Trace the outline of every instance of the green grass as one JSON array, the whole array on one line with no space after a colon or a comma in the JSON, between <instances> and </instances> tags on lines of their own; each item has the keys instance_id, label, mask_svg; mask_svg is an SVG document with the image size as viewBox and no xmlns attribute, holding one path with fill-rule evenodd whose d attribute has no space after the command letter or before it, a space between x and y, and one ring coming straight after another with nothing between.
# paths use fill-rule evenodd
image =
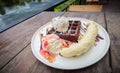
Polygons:
<instances>
[{"instance_id":1,"label":"green grass","mask_svg":"<svg viewBox=\"0 0 120 73\"><path fill-rule=\"evenodd\" d=\"M76 0L69 0L65 2L54 8L54 11L57 12L58 12L67 7L75 1Z\"/></svg>"},{"instance_id":2,"label":"green grass","mask_svg":"<svg viewBox=\"0 0 120 73\"><path fill-rule=\"evenodd\" d=\"M63 10L65 8L67 8L63 11L68 11L68 9L71 4L74 5L85 5L86 4L86 0L67 0L67 1L61 4L54 8L55 13L56 12L59 12Z\"/></svg>"}]
</instances>

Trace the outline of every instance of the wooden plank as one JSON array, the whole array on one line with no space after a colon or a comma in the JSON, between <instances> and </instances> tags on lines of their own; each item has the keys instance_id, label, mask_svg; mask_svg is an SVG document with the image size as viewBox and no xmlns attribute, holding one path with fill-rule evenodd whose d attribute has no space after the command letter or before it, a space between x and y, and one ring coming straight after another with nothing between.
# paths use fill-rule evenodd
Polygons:
<instances>
[{"instance_id":1,"label":"wooden plank","mask_svg":"<svg viewBox=\"0 0 120 73\"><path fill-rule=\"evenodd\" d=\"M31 68L27 73L64 73L64 70L55 69L51 67L49 67L38 61L35 63L34 64Z\"/></svg>"},{"instance_id":2,"label":"wooden plank","mask_svg":"<svg viewBox=\"0 0 120 73\"><path fill-rule=\"evenodd\" d=\"M42 25L43 25L49 21L54 17L63 14L61 13L54 13L54 15L50 13L52 12L47 12L47 15L44 11L43 13L41 13L23 22L19 24L14 27L10 28L12 29L7 30L4 32L0 34L0 69L4 67L8 62L9 64L9 60L10 62L18 53L24 49L24 47L26 47L30 42L31 38L36 30Z\"/></svg>"},{"instance_id":3,"label":"wooden plank","mask_svg":"<svg viewBox=\"0 0 120 73\"><path fill-rule=\"evenodd\" d=\"M99 0L86 0L86 2L99 2Z\"/></svg>"},{"instance_id":4,"label":"wooden plank","mask_svg":"<svg viewBox=\"0 0 120 73\"><path fill-rule=\"evenodd\" d=\"M26 73L30 68L37 60L33 55L31 49L30 45L28 46L17 56L8 64L0 71L0 73Z\"/></svg>"},{"instance_id":5,"label":"wooden plank","mask_svg":"<svg viewBox=\"0 0 120 73\"><path fill-rule=\"evenodd\" d=\"M86 0L86 2L92 2L92 0Z\"/></svg>"},{"instance_id":6,"label":"wooden plank","mask_svg":"<svg viewBox=\"0 0 120 73\"><path fill-rule=\"evenodd\" d=\"M33 73L31 72L38 73L50 73L48 72L56 73L56 70L54 69L45 65L37 60L33 55L31 49L30 45L28 46L19 54L6 65L0 72L1 73ZM60 71L64 72L61 70L57 70L57 71L61 72Z\"/></svg>"},{"instance_id":7,"label":"wooden plank","mask_svg":"<svg viewBox=\"0 0 120 73\"><path fill-rule=\"evenodd\" d=\"M120 73L120 30L119 32L120 28L120 13L118 12L113 13L115 12L106 12L106 16L108 31L110 36L111 42L110 50L111 52L111 62L112 72L115 73Z\"/></svg>"},{"instance_id":8,"label":"wooden plank","mask_svg":"<svg viewBox=\"0 0 120 73\"><path fill-rule=\"evenodd\" d=\"M120 12L120 2L117 1L119 0L100 0L101 5L102 4L106 4L105 3L107 4L103 6L103 10L106 12Z\"/></svg>"},{"instance_id":9,"label":"wooden plank","mask_svg":"<svg viewBox=\"0 0 120 73\"><path fill-rule=\"evenodd\" d=\"M70 4L69 11L78 11L91 12L101 12L102 10L102 5L71 5Z\"/></svg>"}]
</instances>

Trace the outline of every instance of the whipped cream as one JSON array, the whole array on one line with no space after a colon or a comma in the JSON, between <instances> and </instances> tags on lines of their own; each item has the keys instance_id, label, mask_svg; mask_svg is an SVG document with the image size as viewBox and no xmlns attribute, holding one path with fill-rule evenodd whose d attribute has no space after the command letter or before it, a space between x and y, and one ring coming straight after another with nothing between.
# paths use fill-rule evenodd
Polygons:
<instances>
[{"instance_id":1,"label":"whipped cream","mask_svg":"<svg viewBox=\"0 0 120 73\"><path fill-rule=\"evenodd\" d=\"M69 25L68 19L65 17L61 17L59 16L52 19L52 25L56 31L63 32L63 33L67 32Z\"/></svg>"}]
</instances>

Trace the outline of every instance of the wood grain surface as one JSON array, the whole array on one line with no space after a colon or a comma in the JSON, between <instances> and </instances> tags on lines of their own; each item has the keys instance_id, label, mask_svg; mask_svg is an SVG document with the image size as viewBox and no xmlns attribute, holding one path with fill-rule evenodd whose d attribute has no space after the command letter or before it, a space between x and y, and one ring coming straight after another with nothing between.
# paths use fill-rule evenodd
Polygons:
<instances>
[{"instance_id":1,"label":"wood grain surface","mask_svg":"<svg viewBox=\"0 0 120 73\"><path fill-rule=\"evenodd\" d=\"M26 46L30 45L30 42L33 35L38 28L44 24L51 20L51 18L55 17L56 16L63 14L61 13L54 13L54 16L50 15L52 14L48 12L46 15L46 13L42 13L35 16L27 20L26 21L19 24L11 28L0 34L0 69L2 68L8 63L22 51Z\"/></svg>"},{"instance_id":2,"label":"wood grain surface","mask_svg":"<svg viewBox=\"0 0 120 73\"><path fill-rule=\"evenodd\" d=\"M111 42L110 50L111 60L111 64L112 72L115 73L120 73L120 13L119 12L113 13L115 12L107 12L105 13L107 22L107 28L110 36Z\"/></svg>"},{"instance_id":3,"label":"wood grain surface","mask_svg":"<svg viewBox=\"0 0 120 73\"><path fill-rule=\"evenodd\" d=\"M119 25L120 18L117 19L119 20L115 20L116 16L120 16L119 12L115 15L114 12L111 16L111 13L107 13L99 12L98 13L92 12L91 13L87 12L65 12L67 13L59 12L43 12L39 14L9 29L0 34L0 73L119 73L120 71L120 55L119 51L120 45L120 34L119 30L120 24ZM30 43L32 37L36 30L46 23L50 21L54 17L61 15L62 14L68 17L77 17L86 18L94 21L100 24L101 25L109 32L111 40L110 51L99 61L93 65L90 66L86 68L75 70L62 70L49 67L45 65L36 59L33 55L31 50ZM114 20L111 20L112 19Z\"/></svg>"}]
</instances>

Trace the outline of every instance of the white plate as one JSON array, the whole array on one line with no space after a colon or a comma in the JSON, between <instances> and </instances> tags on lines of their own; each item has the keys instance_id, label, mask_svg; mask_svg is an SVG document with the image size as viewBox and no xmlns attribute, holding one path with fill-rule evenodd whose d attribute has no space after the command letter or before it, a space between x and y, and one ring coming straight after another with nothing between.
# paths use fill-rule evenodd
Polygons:
<instances>
[{"instance_id":1,"label":"white plate","mask_svg":"<svg viewBox=\"0 0 120 73\"><path fill-rule=\"evenodd\" d=\"M46 26L50 25L51 22L48 22L48 23L38 29L33 36L31 41L31 45L32 51L34 55L38 60L47 65L51 67L57 68L60 69L68 69L66 70L74 69L78 69L87 67L97 62L102 58L104 57L104 56L107 52L109 48L110 42L110 40L108 34L104 28L100 25L98 23L98 27L99 31L98 30L99 35L103 37L104 39L105 40L100 40L100 42L97 42L97 46L93 46L88 52L81 56L73 58L66 58L59 56L57 56L56 61L52 63L50 63L42 56L41 56L39 52L40 48L40 41L39 34L40 32L44 32L45 33ZM73 17L69 17L69 19L75 20L79 20L83 23L81 24L86 23L91 20L86 19Z\"/></svg>"}]
</instances>

